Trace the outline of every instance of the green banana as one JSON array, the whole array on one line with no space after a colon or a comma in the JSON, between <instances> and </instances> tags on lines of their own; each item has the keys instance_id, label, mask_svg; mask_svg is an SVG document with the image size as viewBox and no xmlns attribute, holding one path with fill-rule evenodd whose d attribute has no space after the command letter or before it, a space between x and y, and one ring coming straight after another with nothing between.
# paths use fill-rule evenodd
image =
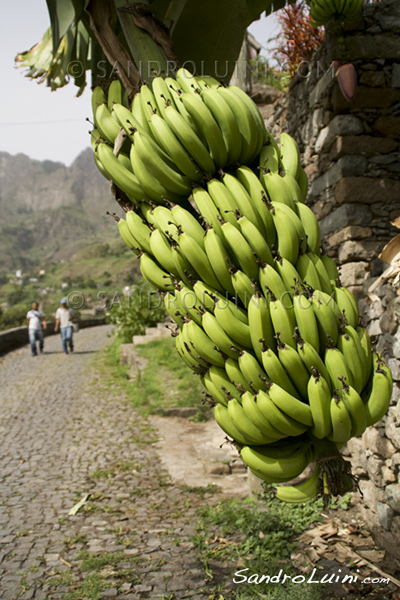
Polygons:
<instances>
[{"instance_id":1,"label":"green banana","mask_svg":"<svg viewBox=\"0 0 400 600\"><path fill-rule=\"evenodd\" d=\"M263 175L268 172L279 173L280 167L280 157L279 150L275 146L271 144L263 145L260 155L260 180L263 181Z\"/></svg>"},{"instance_id":2,"label":"green banana","mask_svg":"<svg viewBox=\"0 0 400 600\"><path fill-rule=\"evenodd\" d=\"M200 182L202 178L200 167L196 164L170 127L165 119L156 113L154 113L151 118L149 123L155 140L164 151L169 155L180 172L186 176L191 180L195 182Z\"/></svg>"},{"instance_id":3,"label":"green banana","mask_svg":"<svg viewBox=\"0 0 400 600\"><path fill-rule=\"evenodd\" d=\"M215 120L218 124L221 130L227 152L227 163L236 162L240 159L242 147L242 143L240 131L236 118L228 103L216 89L208 87L201 91L201 98L212 114Z\"/></svg>"},{"instance_id":4,"label":"green banana","mask_svg":"<svg viewBox=\"0 0 400 600\"><path fill-rule=\"evenodd\" d=\"M280 137L280 144L281 160L284 171L288 173L297 179L299 175L301 165L300 164L300 154L298 146L295 140L289 135L283 132Z\"/></svg>"},{"instance_id":5,"label":"green banana","mask_svg":"<svg viewBox=\"0 0 400 600\"><path fill-rule=\"evenodd\" d=\"M207 149L189 124L181 114L171 106L167 106L165 112L165 118L168 124L188 153L199 166L204 171L211 174L215 173L216 167Z\"/></svg>"},{"instance_id":6,"label":"green banana","mask_svg":"<svg viewBox=\"0 0 400 600\"><path fill-rule=\"evenodd\" d=\"M257 396L249 392L245 392L241 398L242 407L247 416L262 433L273 441L282 439L285 436L275 428L271 424L260 411L257 406Z\"/></svg>"},{"instance_id":7,"label":"green banana","mask_svg":"<svg viewBox=\"0 0 400 600\"><path fill-rule=\"evenodd\" d=\"M352 424L350 415L343 400L342 401L338 395L334 395L331 401L330 407L330 411L332 426L332 433L328 435L328 439L338 443L344 444L351 438Z\"/></svg>"},{"instance_id":8,"label":"green banana","mask_svg":"<svg viewBox=\"0 0 400 600\"><path fill-rule=\"evenodd\" d=\"M224 359L215 347L214 343L198 324L195 321L191 320L183 324L182 332L183 338L186 343L193 348L195 355L199 355L207 362L220 367L224 366Z\"/></svg>"},{"instance_id":9,"label":"green banana","mask_svg":"<svg viewBox=\"0 0 400 600\"><path fill-rule=\"evenodd\" d=\"M237 360L239 350L236 346L236 344L226 333L214 315L208 312L205 312L202 317L202 325L205 332L218 348L224 352L228 356ZM233 350L232 347L236 348Z\"/></svg>"},{"instance_id":10,"label":"green banana","mask_svg":"<svg viewBox=\"0 0 400 600\"><path fill-rule=\"evenodd\" d=\"M243 460L252 470L260 473L266 476L273 481L275 477L281 478L286 477L294 478L302 473L307 465L307 452L309 445L305 442L298 450L294 452L292 456L279 459L271 457L268 452L268 446L257 448L258 447L244 446L241 450L241 456Z\"/></svg>"},{"instance_id":11,"label":"green banana","mask_svg":"<svg viewBox=\"0 0 400 600\"><path fill-rule=\"evenodd\" d=\"M345 384L353 386L353 378L345 358L341 351L337 348L329 347L325 351L324 360L326 368L329 374L331 385L332 383L333 388L339 388L341 380Z\"/></svg>"},{"instance_id":12,"label":"green banana","mask_svg":"<svg viewBox=\"0 0 400 600\"><path fill-rule=\"evenodd\" d=\"M301 337L304 341L308 342L315 350L318 354L320 348L318 323L317 320L312 303L309 297L304 291L295 295L293 299L293 306L296 323Z\"/></svg>"},{"instance_id":13,"label":"green banana","mask_svg":"<svg viewBox=\"0 0 400 600\"><path fill-rule=\"evenodd\" d=\"M297 212L300 219L304 227L304 229L307 235L307 241L308 245L312 252L319 256L320 254L321 236L319 224L317 219L315 215L309 207L303 203L299 202L296 206ZM329 276L329 279L333 278Z\"/></svg>"},{"instance_id":14,"label":"green banana","mask_svg":"<svg viewBox=\"0 0 400 600\"><path fill-rule=\"evenodd\" d=\"M269 246L258 228L245 216L239 216L237 222L241 232L255 255L259 259L264 263L274 266L275 263Z\"/></svg>"},{"instance_id":15,"label":"green banana","mask_svg":"<svg viewBox=\"0 0 400 600\"><path fill-rule=\"evenodd\" d=\"M271 349L264 345L263 348L261 357L263 366L269 380L277 384L293 396L298 397L298 392L284 368L277 355Z\"/></svg>"},{"instance_id":16,"label":"green banana","mask_svg":"<svg viewBox=\"0 0 400 600\"><path fill-rule=\"evenodd\" d=\"M228 409L221 404L217 404L214 409L214 417L216 421L222 430L231 438L238 443L242 445L246 445L249 441L246 436L241 433L234 424L229 414L228 413Z\"/></svg>"},{"instance_id":17,"label":"green banana","mask_svg":"<svg viewBox=\"0 0 400 600\"><path fill-rule=\"evenodd\" d=\"M239 344L245 348L252 349L252 346L249 326L238 319L233 313L228 305L219 299L215 305L214 313L218 321L228 336L232 338L234 342Z\"/></svg>"},{"instance_id":18,"label":"green banana","mask_svg":"<svg viewBox=\"0 0 400 600\"><path fill-rule=\"evenodd\" d=\"M370 426L378 422L385 414L388 410L393 389L393 382L391 373L382 358L378 353L373 356L373 370L371 376L371 384L366 391L369 393L363 394L364 400L364 405L367 417L367 425Z\"/></svg>"},{"instance_id":19,"label":"green banana","mask_svg":"<svg viewBox=\"0 0 400 600\"><path fill-rule=\"evenodd\" d=\"M237 360L233 359L229 357L225 362L225 370L230 381L237 389L253 393L249 384L240 369Z\"/></svg>"},{"instance_id":20,"label":"green banana","mask_svg":"<svg viewBox=\"0 0 400 600\"><path fill-rule=\"evenodd\" d=\"M316 438L321 439L325 438L332 432L332 425L330 413L330 408L332 396L329 384L325 378L321 376L320 372L314 367L311 377L309 379L307 388L309 404L313 420L313 427L311 428L311 432Z\"/></svg>"},{"instance_id":21,"label":"green banana","mask_svg":"<svg viewBox=\"0 0 400 600\"><path fill-rule=\"evenodd\" d=\"M253 171L248 166L241 166L236 172L236 176L247 192L251 199L253 205L259 216L264 227L265 238L267 243L271 248L276 242L276 232L271 212L267 205L265 193L263 186Z\"/></svg>"},{"instance_id":22,"label":"green banana","mask_svg":"<svg viewBox=\"0 0 400 600\"><path fill-rule=\"evenodd\" d=\"M352 425L351 432L351 437L358 437L363 434L367 426L367 413L361 397L353 387L347 385L336 391L337 395L344 403L349 413Z\"/></svg>"},{"instance_id":23,"label":"green banana","mask_svg":"<svg viewBox=\"0 0 400 600\"><path fill-rule=\"evenodd\" d=\"M207 284L221 292L225 291L214 273L209 260L205 252L193 237L187 233L183 232L179 234L178 244L186 258L193 267L203 281Z\"/></svg>"},{"instance_id":24,"label":"green banana","mask_svg":"<svg viewBox=\"0 0 400 600\"><path fill-rule=\"evenodd\" d=\"M312 344L302 339L299 334L297 327L296 329L297 351L299 354L310 374L312 374L314 368L318 370L322 377L330 384L330 377L328 372L323 361L316 350ZM336 381L334 386L332 387L336 387Z\"/></svg>"},{"instance_id":25,"label":"green banana","mask_svg":"<svg viewBox=\"0 0 400 600\"><path fill-rule=\"evenodd\" d=\"M251 279L257 279L258 277L259 269L252 248L239 230L229 222L225 222L222 226L222 230L224 238L232 251L240 267L247 276Z\"/></svg>"},{"instance_id":26,"label":"green banana","mask_svg":"<svg viewBox=\"0 0 400 600\"><path fill-rule=\"evenodd\" d=\"M310 406L304 402L293 396L284 389L274 382L268 386L268 395L276 406L283 412L301 424L310 427L314 424Z\"/></svg>"},{"instance_id":27,"label":"green banana","mask_svg":"<svg viewBox=\"0 0 400 600\"><path fill-rule=\"evenodd\" d=\"M262 354L263 342L275 352L276 346L268 301L265 297L257 293L255 293L251 298L247 306L248 314L248 321L253 349L259 361L262 361Z\"/></svg>"},{"instance_id":28,"label":"green banana","mask_svg":"<svg viewBox=\"0 0 400 600\"><path fill-rule=\"evenodd\" d=\"M211 228L209 228L204 238L204 248L216 278L222 286L229 294L234 295L235 291L231 280L231 276L227 260L227 252L223 242L216 232Z\"/></svg>"},{"instance_id":29,"label":"green banana","mask_svg":"<svg viewBox=\"0 0 400 600\"><path fill-rule=\"evenodd\" d=\"M289 376L297 391L301 398L307 401L308 397L307 389L309 378L309 374L302 360L297 351L292 347L282 342L278 335L278 357Z\"/></svg>"},{"instance_id":30,"label":"green banana","mask_svg":"<svg viewBox=\"0 0 400 600\"><path fill-rule=\"evenodd\" d=\"M160 267L157 264L151 256L144 252L140 258L140 267L143 278L152 286L159 290L164 291L170 291L175 290L170 276Z\"/></svg>"},{"instance_id":31,"label":"green banana","mask_svg":"<svg viewBox=\"0 0 400 600\"><path fill-rule=\"evenodd\" d=\"M242 271L233 267L230 268L232 286L235 291L235 297L239 297L242 303L245 307L247 309L250 301L254 294L255 290L255 285L251 279Z\"/></svg>"},{"instance_id":32,"label":"green banana","mask_svg":"<svg viewBox=\"0 0 400 600\"><path fill-rule=\"evenodd\" d=\"M272 439L262 433L247 416L240 403L234 398L228 402L228 413L236 427L247 439L251 440L251 445L262 445L271 443Z\"/></svg>"},{"instance_id":33,"label":"green banana","mask_svg":"<svg viewBox=\"0 0 400 600\"><path fill-rule=\"evenodd\" d=\"M260 390L266 390L267 388L266 381L267 383L267 377L261 366L255 357L249 352L244 350L238 353L238 363L239 367L252 389L256 392Z\"/></svg>"},{"instance_id":34,"label":"green banana","mask_svg":"<svg viewBox=\"0 0 400 600\"><path fill-rule=\"evenodd\" d=\"M257 395L257 406L260 411L274 427L285 435L295 437L303 434L308 428L308 427L300 423L278 408L272 400L267 392L259 391Z\"/></svg>"},{"instance_id":35,"label":"green banana","mask_svg":"<svg viewBox=\"0 0 400 600\"><path fill-rule=\"evenodd\" d=\"M139 248L149 254L153 254L150 243L151 231L150 227L144 222L139 214L132 210L127 212L125 217L131 233L133 237L137 240Z\"/></svg>"},{"instance_id":36,"label":"green banana","mask_svg":"<svg viewBox=\"0 0 400 600\"><path fill-rule=\"evenodd\" d=\"M276 488L276 496L279 500L290 503L303 503L314 499L318 495L319 489L319 485L320 469L319 465L316 465L311 476L301 481L297 484L292 486L290 485L281 485Z\"/></svg>"}]
</instances>

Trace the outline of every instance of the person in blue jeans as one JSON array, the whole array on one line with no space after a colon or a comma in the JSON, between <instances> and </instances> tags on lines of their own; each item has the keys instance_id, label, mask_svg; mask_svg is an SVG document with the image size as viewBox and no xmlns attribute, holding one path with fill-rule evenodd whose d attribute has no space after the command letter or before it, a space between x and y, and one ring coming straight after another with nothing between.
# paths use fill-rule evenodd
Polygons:
<instances>
[{"instance_id":1,"label":"person in blue jeans","mask_svg":"<svg viewBox=\"0 0 400 600\"><path fill-rule=\"evenodd\" d=\"M73 315L72 310L68 307L67 298L62 298L60 303L61 305L56 312L56 320L54 330L56 332L60 329L62 348L63 352L67 355L69 350L72 353L74 348L73 343Z\"/></svg>"},{"instance_id":2,"label":"person in blue jeans","mask_svg":"<svg viewBox=\"0 0 400 600\"><path fill-rule=\"evenodd\" d=\"M28 325L28 330L30 346L31 348L32 356L37 356L38 352L42 353L44 348L44 329L46 329L46 324L45 317L43 312L39 310L39 306L37 302L33 302L31 310L27 313Z\"/></svg>"}]
</instances>

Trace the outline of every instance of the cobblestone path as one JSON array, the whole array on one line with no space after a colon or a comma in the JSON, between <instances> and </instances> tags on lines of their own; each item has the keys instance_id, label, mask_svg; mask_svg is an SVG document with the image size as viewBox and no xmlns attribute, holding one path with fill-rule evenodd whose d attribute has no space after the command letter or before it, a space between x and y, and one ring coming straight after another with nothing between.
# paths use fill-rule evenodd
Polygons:
<instances>
[{"instance_id":1,"label":"cobblestone path","mask_svg":"<svg viewBox=\"0 0 400 600\"><path fill-rule=\"evenodd\" d=\"M112 382L95 363L102 360L96 352L108 344L108 326L82 330L76 337L76 353L66 356L62 354L59 336L47 337L44 355L32 358L27 346L0 358L0 599L79 600L105 598L170 600L183 598L206 599L215 589L215 582L208 582L190 538L195 532L195 507L204 502L198 495L174 487L159 462L152 444L156 436L146 420L138 417L118 388L118 382ZM68 514L69 510L88 493L89 497L75 517ZM220 569L222 587L229 587L233 574ZM210 493L209 502L217 501Z\"/></svg>"}]
</instances>

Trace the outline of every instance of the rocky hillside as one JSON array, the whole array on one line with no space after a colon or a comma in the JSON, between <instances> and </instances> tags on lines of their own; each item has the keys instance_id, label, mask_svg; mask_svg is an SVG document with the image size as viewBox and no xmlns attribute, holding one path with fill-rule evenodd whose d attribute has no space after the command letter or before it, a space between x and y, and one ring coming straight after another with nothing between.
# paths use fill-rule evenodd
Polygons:
<instances>
[{"instance_id":1,"label":"rocky hillside","mask_svg":"<svg viewBox=\"0 0 400 600\"><path fill-rule=\"evenodd\" d=\"M58 162L33 160L23 154L12 156L4 152L0 152L0 274L18 269L29 270L49 262L66 259L83 246L98 241L109 240L118 236L118 232L112 219L106 215L107 210L113 211L117 207L111 195L109 185L98 171L93 161L92 151L88 148L79 155L70 167Z\"/></svg>"}]
</instances>

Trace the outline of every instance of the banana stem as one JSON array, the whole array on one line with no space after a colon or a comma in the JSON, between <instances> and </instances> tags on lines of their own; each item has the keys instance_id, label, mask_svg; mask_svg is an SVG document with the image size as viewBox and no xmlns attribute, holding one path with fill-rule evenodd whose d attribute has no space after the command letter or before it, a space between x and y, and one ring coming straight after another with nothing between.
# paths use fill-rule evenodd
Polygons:
<instances>
[{"instance_id":1,"label":"banana stem","mask_svg":"<svg viewBox=\"0 0 400 600\"><path fill-rule=\"evenodd\" d=\"M355 489L357 480L351 473L351 463L343 458L338 449L335 443L325 438L321 439L315 438L312 434L308 434L316 451L316 461L320 468L321 473L322 491L325 503L327 503L330 495L336 496L342 495Z\"/></svg>"}]
</instances>

